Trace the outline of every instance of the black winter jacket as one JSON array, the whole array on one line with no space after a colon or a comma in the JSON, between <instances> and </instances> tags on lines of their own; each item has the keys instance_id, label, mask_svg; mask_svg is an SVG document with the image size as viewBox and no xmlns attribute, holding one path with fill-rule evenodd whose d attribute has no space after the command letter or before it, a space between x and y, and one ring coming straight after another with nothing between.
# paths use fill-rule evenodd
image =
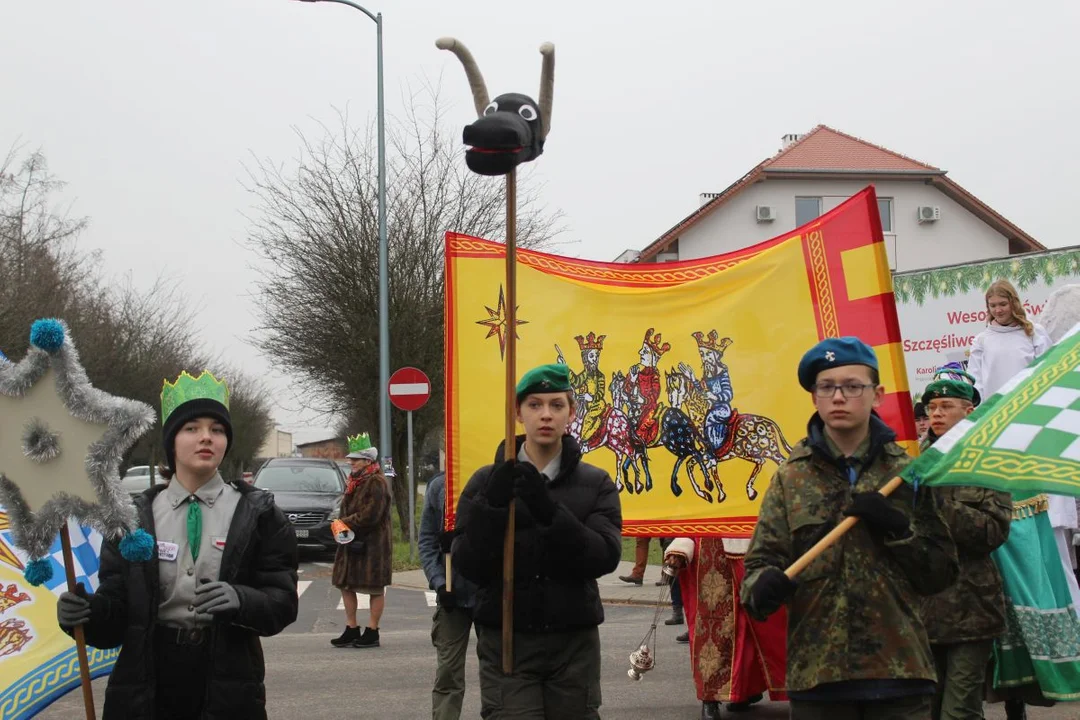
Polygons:
<instances>
[{"instance_id":1,"label":"black winter jacket","mask_svg":"<svg viewBox=\"0 0 1080 720\"><path fill-rule=\"evenodd\" d=\"M604 615L596 579L615 570L621 558L621 508L617 489L606 471L582 462L579 446L572 438L564 436L560 472L548 489L558 508L549 526L536 522L523 502L515 502L516 520L514 583L514 632L542 633L591 628L603 623ZM474 621L485 626L501 628L502 568L503 548L508 509L490 507L485 495L494 464L479 469L466 485L457 507L457 527L463 531L452 544L453 567L478 585ZM496 455L497 463L504 457L501 443ZM525 436L518 436L517 445L519 451Z\"/></svg>"},{"instance_id":2,"label":"black winter jacket","mask_svg":"<svg viewBox=\"0 0 1080 720\"><path fill-rule=\"evenodd\" d=\"M211 626L211 648L206 670L208 679L202 720L265 720L264 658L258 637L275 635L296 619L298 606L297 585L297 544L292 526L276 506L272 494L239 482L234 485L242 494L229 527L218 579L234 585L242 605L236 615ZM100 648L123 646L107 685L103 716L105 720L153 720L156 674L164 669L155 668L154 630L159 603L159 572L157 556L147 562L131 563L123 559L115 542L102 543L99 588L91 597L92 620L84 626L87 644ZM155 535L152 501L164 486L149 489L134 499L142 528Z\"/></svg>"}]
</instances>

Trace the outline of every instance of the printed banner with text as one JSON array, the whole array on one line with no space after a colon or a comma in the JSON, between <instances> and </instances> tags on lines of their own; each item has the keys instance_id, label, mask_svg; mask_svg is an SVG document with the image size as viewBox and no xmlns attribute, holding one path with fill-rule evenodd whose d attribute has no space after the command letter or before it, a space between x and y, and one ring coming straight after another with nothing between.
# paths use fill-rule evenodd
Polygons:
<instances>
[{"instance_id":1,"label":"printed banner with text","mask_svg":"<svg viewBox=\"0 0 1080 720\"><path fill-rule=\"evenodd\" d=\"M521 249L517 257L517 374L542 363L564 362L570 367L578 416L570 431L582 444L585 461L606 469L620 487L625 535L650 536L707 535L750 536L764 490L793 443L802 438L813 408L810 396L797 385L796 368L801 355L822 338L855 334L876 348L887 396L879 414L913 447L915 431L890 276L873 189L869 187L830 212L784 236L725 255L663 264L597 263ZM503 244L448 232L446 239L446 333L447 527L453 527L457 499L473 471L492 461L504 431L505 249Z\"/></svg>"}]
</instances>

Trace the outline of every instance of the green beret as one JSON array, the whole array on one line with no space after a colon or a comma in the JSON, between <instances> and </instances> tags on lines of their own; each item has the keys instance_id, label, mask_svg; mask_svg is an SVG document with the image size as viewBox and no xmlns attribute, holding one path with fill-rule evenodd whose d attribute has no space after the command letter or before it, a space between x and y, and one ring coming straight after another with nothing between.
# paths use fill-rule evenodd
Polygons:
<instances>
[{"instance_id":1,"label":"green beret","mask_svg":"<svg viewBox=\"0 0 1080 720\"><path fill-rule=\"evenodd\" d=\"M874 349L856 337L842 337L823 340L808 351L801 360L798 369L799 384L807 391L811 390L820 372L837 367L855 365L863 365L878 371L878 362Z\"/></svg>"},{"instance_id":2,"label":"green beret","mask_svg":"<svg viewBox=\"0 0 1080 720\"><path fill-rule=\"evenodd\" d=\"M566 364L554 363L539 366L530 370L523 375L516 388L516 397L519 402L524 396L531 394L565 392L571 390L569 369Z\"/></svg>"},{"instance_id":3,"label":"green beret","mask_svg":"<svg viewBox=\"0 0 1080 720\"><path fill-rule=\"evenodd\" d=\"M961 380L939 379L930 383L926 388L922 397L923 405L929 405L930 400L937 398L955 398L975 403L976 389L971 385Z\"/></svg>"}]
</instances>

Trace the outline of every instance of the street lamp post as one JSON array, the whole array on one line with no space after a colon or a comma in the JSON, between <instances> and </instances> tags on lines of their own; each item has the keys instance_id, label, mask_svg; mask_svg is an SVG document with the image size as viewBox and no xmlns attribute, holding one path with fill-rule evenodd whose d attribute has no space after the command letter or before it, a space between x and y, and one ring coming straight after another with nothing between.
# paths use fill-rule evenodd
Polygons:
<instances>
[{"instance_id":1,"label":"street lamp post","mask_svg":"<svg viewBox=\"0 0 1080 720\"><path fill-rule=\"evenodd\" d=\"M373 14L362 6L350 0L299 0L303 2L334 2L347 5L362 12L377 25L377 103L378 171L379 274L378 281L379 309L379 449L384 471L389 470L388 462L391 457L390 424L388 391L389 371L389 338L388 283L388 246L386 216L385 122L383 76L383 29L381 13Z\"/></svg>"}]
</instances>

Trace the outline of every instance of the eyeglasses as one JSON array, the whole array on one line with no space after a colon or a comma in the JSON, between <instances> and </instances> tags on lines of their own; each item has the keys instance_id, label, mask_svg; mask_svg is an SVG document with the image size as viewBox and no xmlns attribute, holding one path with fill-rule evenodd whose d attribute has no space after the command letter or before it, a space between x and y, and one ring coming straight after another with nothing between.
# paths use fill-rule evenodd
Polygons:
<instances>
[{"instance_id":1,"label":"eyeglasses","mask_svg":"<svg viewBox=\"0 0 1080 720\"><path fill-rule=\"evenodd\" d=\"M817 397L825 399L833 398L838 388L846 399L852 399L862 396L865 389L877 387L873 384L846 383L841 385L827 383L813 385L812 389Z\"/></svg>"}]
</instances>

